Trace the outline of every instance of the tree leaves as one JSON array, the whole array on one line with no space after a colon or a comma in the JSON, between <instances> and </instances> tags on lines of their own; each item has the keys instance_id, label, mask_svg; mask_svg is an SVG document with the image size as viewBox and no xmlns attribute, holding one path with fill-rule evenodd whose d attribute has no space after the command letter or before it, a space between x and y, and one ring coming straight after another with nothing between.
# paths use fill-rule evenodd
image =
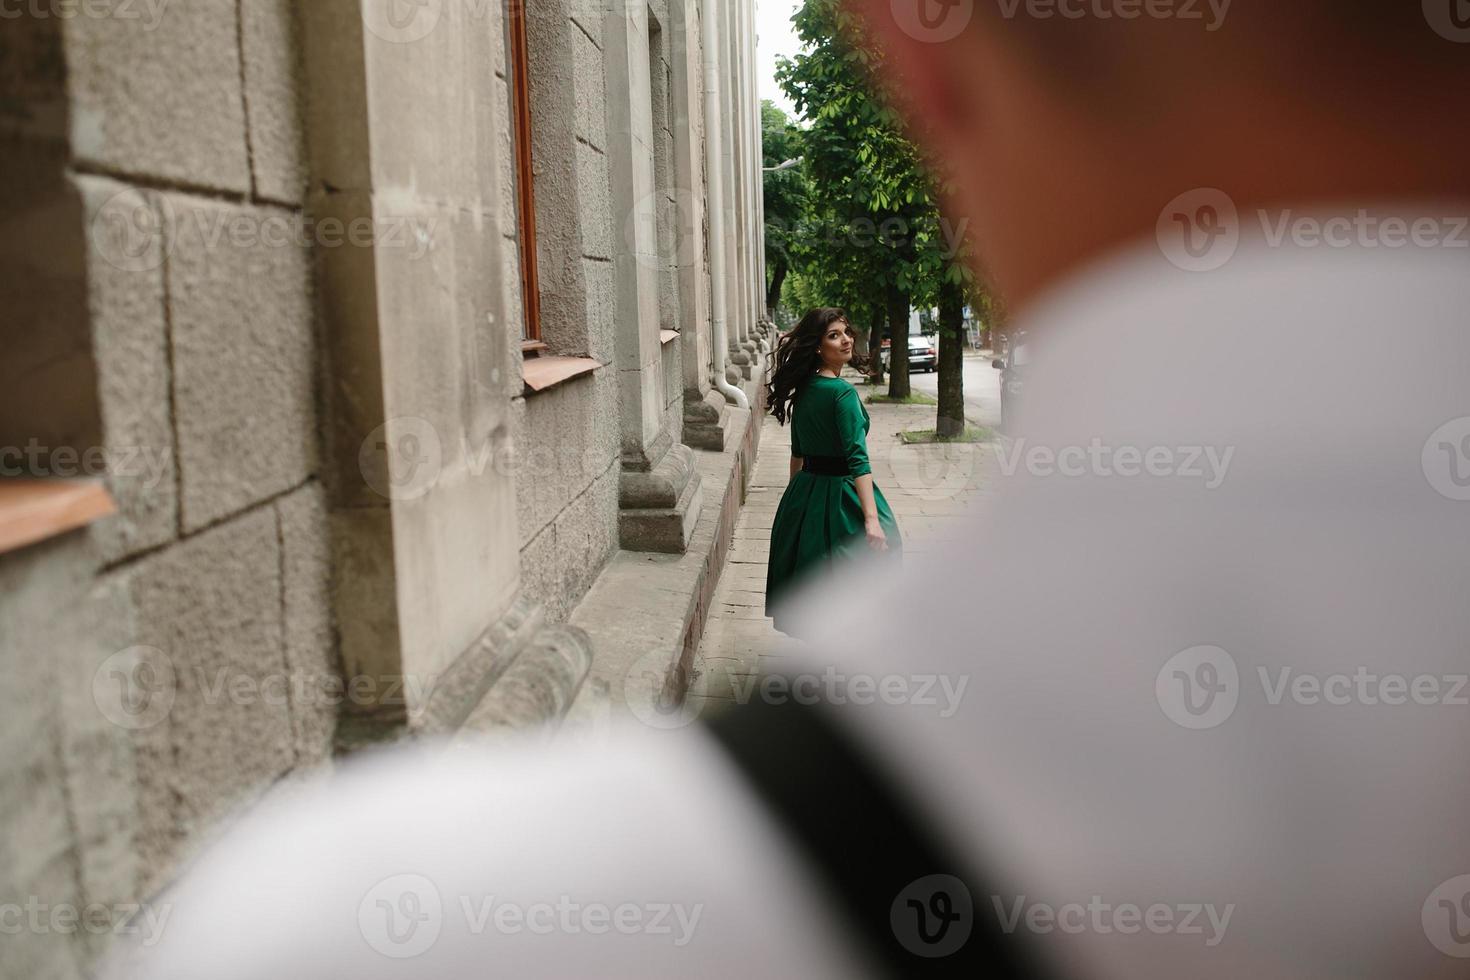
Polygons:
<instances>
[{"instance_id":1,"label":"tree leaves","mask_svg":"<svg viewBox=\"0 0 1470 980\"><path fill-rule=\"evenodd\" d=\"M804 145L808 213L785 243L802 286L829 290L826 305L880 304L883 289L894 284L911 293L917 305L935 303L941 282L966 283L962 252L941 229L936 183L914 144L906 137L902 111L888 100L875 78L883 64L882 51L865 35L863 22L839 0L806 0L792 19L805 50L779 64L777 78L808 124L797 131Z\"/></svg>"}]
</instances>

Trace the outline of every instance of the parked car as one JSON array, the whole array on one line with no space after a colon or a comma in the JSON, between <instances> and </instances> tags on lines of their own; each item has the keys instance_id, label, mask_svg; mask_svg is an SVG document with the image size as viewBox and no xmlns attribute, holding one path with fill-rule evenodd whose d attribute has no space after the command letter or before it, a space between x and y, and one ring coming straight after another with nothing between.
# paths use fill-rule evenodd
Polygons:
<instances>
[{"instance_id":1,"label":"parked car","mask_svg":"<svg viewBox=\"0 0 1470 980\"><path fill-rule=\"evenodd\" d=\"M919 370L930 372L937 371L937 349L932 339L922 335L910 335L908 339L909 345L909 368L911 372ZM891 341L886 338L882 344L880 354L884 370L889 370Z\"/></svg>"}]
</instances>

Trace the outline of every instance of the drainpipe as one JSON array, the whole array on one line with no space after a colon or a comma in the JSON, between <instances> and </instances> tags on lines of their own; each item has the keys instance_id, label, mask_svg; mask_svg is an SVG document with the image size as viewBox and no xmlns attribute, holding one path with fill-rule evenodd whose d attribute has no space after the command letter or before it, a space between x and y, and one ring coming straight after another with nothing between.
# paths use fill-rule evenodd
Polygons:
<instances>
[{"instance_id":1,"label":"drainpipe","mask_svg":"<svg viewBox=\"0 0 1470 980\"><path fill-rule=\"evenodd\" d=\"M743 409L750 409L749 400L741 389L729 383L726 377L727 323L726 254L721 119L719 43L718 21L712 10L720 0L705 0L701 22L705 80L705 117L708 187L709 247L714 385L729 402Z\"/></svg>"}]
</instances>

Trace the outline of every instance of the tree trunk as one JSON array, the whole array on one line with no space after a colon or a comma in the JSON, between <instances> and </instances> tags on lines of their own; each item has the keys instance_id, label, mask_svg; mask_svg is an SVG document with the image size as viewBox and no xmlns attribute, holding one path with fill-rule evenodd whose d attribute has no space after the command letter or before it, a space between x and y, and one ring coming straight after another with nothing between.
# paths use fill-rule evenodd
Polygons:
<instances>
[{"instance_id":1,"label":"tree trunk","mask_svg":"<svg viewBox=\"0 0 1470 980\"><path fill-rule=\"evenodd\" d=\"M881 346L884 333L884 325L886 314L881 304L874 308L872 316L872 325L869 332L868 343L868 355L869 359L868 372L873 386L882 385L884 378L884 371L881 359Z\"/></svg>"},{"instance_id":2,"label":"tree trunk","mask_svg":"<svg viewBox=\"0 0 1470 980\"><path fill-rule=\"evenodd\" d=\"M937 435L941 438L954 438L963 434L965 427L965 408L963 378L963 349L964 339L963 296L959 287L946 281L941 287L939 298L938 401Z\"/></svg>"},{"instance_id":3,"label":"tree trunk","mask_svg":"<svg viewBox=\"0 0 1470 980\"><path fill-rule=\"evenodd\" d=\"M783 260L778 260L772 272L772 279L769 285L766 298L767 316L772 322L776 322L776 312L780 302L781 292L788 273L787 263Z\"/></svg>"},{"instance_id":4,"label":"tree trunk","mask_svg":"<svg viewBox=\"0 0 1470 980\"><path fill-rule=\"evenodd\" d=\"M889 397L896 400L907 399L911 393L909 373L908 351L910 296L895 285L887 286L886 303L889 323L890 351L889 369L890 373Z\"/></svg>"}]
</instances>

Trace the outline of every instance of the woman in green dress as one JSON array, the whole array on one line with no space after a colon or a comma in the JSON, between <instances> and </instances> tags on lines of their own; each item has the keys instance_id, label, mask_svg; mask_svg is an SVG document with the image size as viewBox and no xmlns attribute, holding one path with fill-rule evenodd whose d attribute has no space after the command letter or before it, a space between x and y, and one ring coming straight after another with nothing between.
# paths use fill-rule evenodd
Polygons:
<instances>
[{"instance_id":1,"label":"woman in green dress","mask_svg":"<svg viewBox=\"0 0 1470 980\"><path fill-rule=\"evenodd\" d=\"M811 310L778 344L768 394L768 409L782 426L791 421L791 478L774 518L767 578L766 612L781 632L792 633L792 618L785 604L808 580L829 574L846 563L872 559L899 560L902 540L891 509L874 480L865 442L871 421L856 388L839 376L844 367L854 361L855 337L845 313L837 308Z\"/></svg>"}]
</instances>

